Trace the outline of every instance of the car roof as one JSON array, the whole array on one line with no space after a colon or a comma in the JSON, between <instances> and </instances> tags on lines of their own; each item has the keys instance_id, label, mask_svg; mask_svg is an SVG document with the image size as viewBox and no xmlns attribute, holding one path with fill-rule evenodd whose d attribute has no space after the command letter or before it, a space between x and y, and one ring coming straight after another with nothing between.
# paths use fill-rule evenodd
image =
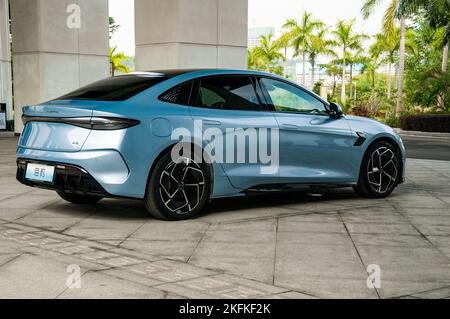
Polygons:
<instances>
[{"instance_id":1,"label":"car roof","mask_svg":"<svg viewBox=\"0 0 450 319\"><path fill-rule=\"evenodd\" d=\"M188 68L184 69L179 69L157 70L141 71L120 75L121 76L153 76L174 77L191 73L200 73L204 75L209 74L228 74L232 73L237 74L242 74L265 75L274 75L269 73L252 70L227 69L212 68Z\"/></svg>"}]
</instances>

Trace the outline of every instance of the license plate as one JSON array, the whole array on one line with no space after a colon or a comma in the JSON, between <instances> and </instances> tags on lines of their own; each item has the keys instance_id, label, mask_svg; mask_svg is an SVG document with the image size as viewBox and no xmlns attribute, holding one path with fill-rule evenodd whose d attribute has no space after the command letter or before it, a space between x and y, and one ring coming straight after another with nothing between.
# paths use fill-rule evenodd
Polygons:
<instances>
[{"instance_id":1,"label":"license plate","mask_svg":"<svg viewBox=\"0 0 450 319\"><path fill-rule=\"evenodd\" d=\"M25 178L31 180L43 182L53 182L54 173L55 167L53 166L46 165L40 164L30 163L27 165Z\"/></svg>"}]
</instances>

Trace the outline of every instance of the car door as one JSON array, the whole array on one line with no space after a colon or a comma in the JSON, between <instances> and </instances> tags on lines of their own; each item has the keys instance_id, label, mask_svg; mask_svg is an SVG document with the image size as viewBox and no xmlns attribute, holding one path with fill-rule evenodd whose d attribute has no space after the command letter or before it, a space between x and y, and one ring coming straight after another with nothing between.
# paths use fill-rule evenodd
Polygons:
<instances>
[{"instance_id":1,"label":"car door","mask_svg":"<svg viewBox=\"0 0 450 319\"><path fill-rule=\"evenodd\" d=\"M271 162L267 162L260 156L266 146L266 154L270 153L271 136L278 133L278 123L266 106L255 92L255 79L248 75L220 75L201 78L195 82L191 100L190 112L196 126L203 134L203 146L211 150L212 155L220 155L212 160L220 163L233 186L238 188L245 189L258 185L274 182L278 176L278 162L274 170ZM209 145L214 139L222 150L222 154L217 154L218 148L213 150ZM215 132L220 132L222 141L217 140Z\"/></svg>"},{"instance_id":2,"label":"car door","mask_svg":"<svg viewBox=\"0 0 450 319\"><path fill-rule=\"evenodd\" d=\"M353 178L352 146L355 140L345 117L333 118L328 115L326 102L302 88L283 80L267 77L261 77L259 81L268 104L272 109L280 129L280 181L284 182L315 183L347 183Z\"/></svg>"}]
</instances>

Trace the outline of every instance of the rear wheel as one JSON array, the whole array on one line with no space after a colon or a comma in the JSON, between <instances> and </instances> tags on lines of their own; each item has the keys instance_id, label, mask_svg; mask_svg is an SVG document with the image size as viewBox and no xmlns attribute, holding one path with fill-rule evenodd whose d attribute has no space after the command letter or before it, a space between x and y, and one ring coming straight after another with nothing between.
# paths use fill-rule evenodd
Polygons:
<instances>
[{"instance_id":1,"label":"rear wheel","mask_svg":"<svg viewBox=\"0 0 450 319\"><path fill-rule=\"evenodd\" d=\"M102 196L88 195L83 195L70 193L62 192L57 192L58 195L64 200L74 204L83 205L94 204L101 200L103 198Z\"/></svg>"},{"instance_id":2,"label":"rear wheel","mask_svg":"<svg viewBox=\"0 0 450 319\"><path fill-rule=\"evenodd\" d=\"M401 158L396 149L390 144L383 141L374 143L369 149L364 157L360 173L358 185L355 187L355 191L363 196L373 198L384 198L390 194L398 184L400 177L400 164Z\"/></svg>"},{"instance_id":3,"label":"rear wheel","mask_svg":"<svg viewBox=\"0 0 450 319\"><path fill-rule=\"evenodd\" d=\"M209 197L211 180L209 168L206 163L194 155L190 156L179 156L173 160L170 151L159 159L154 168L149 179L145 201L146 208L151 215L159 219L172 220L181 220L190 218L198 214L205 204Z\"/></svg>"}]
</instances>

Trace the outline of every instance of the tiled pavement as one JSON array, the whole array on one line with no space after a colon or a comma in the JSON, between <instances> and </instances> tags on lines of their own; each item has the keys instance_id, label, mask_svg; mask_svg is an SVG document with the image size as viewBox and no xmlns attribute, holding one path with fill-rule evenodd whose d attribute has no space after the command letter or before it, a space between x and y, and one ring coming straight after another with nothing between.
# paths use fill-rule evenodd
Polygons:
<instances>
[{"instance_id":1,"label":"tiled pavement","mask_svg":"<svg viewBox=\"0 0 450 319\"><path fill-rule=\"evenodd\" d=\"M198 298L202 297L221 298L390 298L394 297L423 298L445 298L450 296L450 162L415 160L407 160L407 181L385 200L370 200L357 197L351 190L334 190L318 194L294 193L214 201L202 216L194 220L178 222L164 222L150 218L139 202L127 200L104 200L95 206L79 207L65 203L53 192L25 187L15 181L15 162L14 151L16 139L0 138L0 298L26 297L63 298L99 297L112 298ZM376 264L381 267L381 289L367 289L367 265ZM67 289L68 265L79 265L82 275L80 289Z\"/></svg>"}]
</instances>

